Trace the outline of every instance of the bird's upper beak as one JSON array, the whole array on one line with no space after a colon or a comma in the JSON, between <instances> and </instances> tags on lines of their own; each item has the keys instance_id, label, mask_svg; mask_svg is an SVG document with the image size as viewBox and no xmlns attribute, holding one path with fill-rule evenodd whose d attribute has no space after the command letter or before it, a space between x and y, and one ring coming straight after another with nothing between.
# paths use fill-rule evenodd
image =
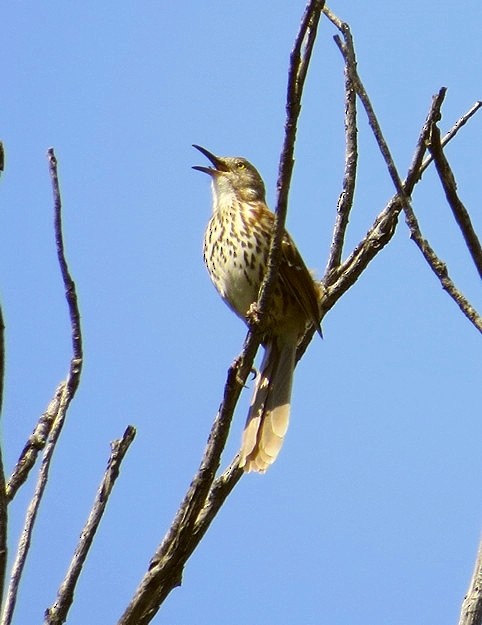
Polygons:
<instances>
[{"instance_id":1,"label":"bird's upper beak","mask_svg":"<svg viewBox=\"0 0 482 625\"><path fill-rule=\"evenodd\" d=\"M193 165L193 169L206 173L210 175L214 175L218 172L224 172L229 170L223 160L213 154L206 149L193 143L193 147L197 149L209 159L213 166L214 167L194 166Z\"/></svg>"}]
</instances>

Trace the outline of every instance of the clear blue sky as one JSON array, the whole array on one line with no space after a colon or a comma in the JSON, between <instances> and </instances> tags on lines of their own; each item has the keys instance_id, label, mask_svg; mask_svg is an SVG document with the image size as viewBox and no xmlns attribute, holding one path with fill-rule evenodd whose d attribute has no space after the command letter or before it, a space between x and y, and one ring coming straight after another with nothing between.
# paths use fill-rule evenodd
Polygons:
<instances>
[{"instance_id":1,"label":"clear blue sky","mask_svg":"<svg viewBox=\"0 0 482 625\"><path fill-rule=\"evenodd\" d=\"M201 240L211 207L208 179L189 167L204 160L190 145L196 142L219 154L247 156L264 175L271 205L283 132L285 85L289 54L305 2L93 2L52 2L4 3L0 23L3 54L0 135L7 149L7 168L0 187L0 290L7 328L7 385L2 429L7 469L12 467L34 424L67 370L70 353L69 324L53 246L51 192L45 151L53 145L59 160L67 251L80 296L85 344L85 370L53 466L19 600L16 624L37 623L54 599L105 466L110 442L131 422L138 430L77 590L71 625L116 623L173 516L200 459L221 395L227 366L238 353L246 330L216 295L202 263ZM403 221L392 243L324 320L324 340L315 340L296 372L291 426L280 458L265 476L247 475L235 490L186 569L183 588L174 591L154 621L157 625L267 624L449 625L455 623L471 572L482 523L481 475L482 453L480 336L446 295L411 241ZM482 95L480 36L482 12L479 0L469 0L460 8L434 1L356 3L339 0L330 8L352 25L360 69L400 171L404 175L433 94L443 85L449 88L441 126L444 131ZM343 170L343 82L341 57L332 39L335 29L323 21L314 54L299 131L288 226L309 266L323 273ZM432 170L414 193L414 206L426 236L446 262L459 286L481 310L480 285ZM360 175L347 246L357 243L394 191L360 112ZM446 152L457 175L460 194L482 233L480 167L482 117L478 115ZM30 482L11 506L11 552L32 487ZM236 453L251 388L238 408L224 463Z\"/></svg>"}]
</instances>

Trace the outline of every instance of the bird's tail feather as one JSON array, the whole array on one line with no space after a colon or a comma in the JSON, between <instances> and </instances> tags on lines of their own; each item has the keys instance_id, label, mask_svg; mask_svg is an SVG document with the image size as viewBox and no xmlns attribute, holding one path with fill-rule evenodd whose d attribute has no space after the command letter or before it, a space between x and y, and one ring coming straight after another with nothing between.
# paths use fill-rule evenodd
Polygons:
<instances>
[{"instance_id":1,"label":"bird's tail feather","mask_svg":"<svg viewBox=\"0 0 482 625\"><path fill-rule=\"evenodd\" d=\"M291 392L296 352L296 342L284 342L280 344L275 340L266 346L263 360L255 381L255 388L243 435L239 465L247 472L254 471L263 473L275 460L281 448L289 423Z\"/></svg>"}]
</instances>

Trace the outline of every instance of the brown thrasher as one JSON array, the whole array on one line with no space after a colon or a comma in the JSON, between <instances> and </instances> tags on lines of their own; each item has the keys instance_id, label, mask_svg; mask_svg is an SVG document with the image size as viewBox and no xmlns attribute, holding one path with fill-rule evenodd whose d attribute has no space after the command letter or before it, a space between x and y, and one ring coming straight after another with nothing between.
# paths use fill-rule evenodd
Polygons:
<instances>
[{"instance_id":1,"label":"brown thrasher","mask_svg":"<svg viewBox=\"0 0 482 625\"><path fill-rule=\"evenodd\" d=\"M246 471L264 472L275 460L281 448L289 420L291 391L297 345L309 326L315 326L320 334L319 290L289 234L285 231L282 242L282 257L278 276L266 321L266 329L262 342L265 352L260 370L256 377L254 393L243 435L239 464ZM266 271L275 215L266 206L264 183L259 173L246 159L239 157L218 157L202 147L193 145L209 159L214 167L193 167L212 176L213 212L204 236L204 260L213 283L223 299L236 314L247 322L250 309L257 302L259 291Z\"/></svg>"}]
</instances>

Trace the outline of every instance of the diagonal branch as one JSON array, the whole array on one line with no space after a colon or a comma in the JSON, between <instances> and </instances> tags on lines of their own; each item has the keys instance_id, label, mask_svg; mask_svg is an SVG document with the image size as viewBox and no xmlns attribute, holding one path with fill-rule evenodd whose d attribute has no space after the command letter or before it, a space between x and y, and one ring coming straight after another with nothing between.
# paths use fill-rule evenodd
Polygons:
<instances>
[{"instance_id":1,"label":"diagonal branch","mask_svg":"<svg viewBox=\"0 0 482 625\"><path fill-rule=\"evenodd\" d=\"M79 542L65 577L59 588L56 601L53 606L46 610L44 625L61 625L66 621L68 613L74 599L74 591L90 548L106 507L107 503L120 470L120 466L135 436L136 432L134 427L128 426L120 440L113 441L111 445L111 452L106 470L96 495L95 501L87 521L81 533Z\"/></svg>"},{"instance_id":2,"label":"diagonal branch","mask_svg":"<svg viewBox=\"0 0 482 625\"><path fill-rule=\"evenodd\" d=\"M46 410L41 416L22 451L15 467L6 485L6 494L8 501L12 500L21 486L26 482L28 476L36 461L39 454L44 448L52 427L59 413L60 401L65 391L65 381L59 385L56 391Z\"/></svg>"},{"instance_id":3,"label":"diagonal branch","mask_svg":"<svg viewBox=\"0 0 482 625\"><path fill-rule=\"evenodd\" d=\"M441 144L440 131L434 122L428 145L428 148L431 153L448 202L452 210L456 221L459 226L480 277L482 278L482 247L473 226L468 212L457 194L457 187L454 175L446 158Z\"/></svg>"},{"instance_id":4,"label":"diagonal branch","mask_svg":"<svg viewBox=\"0 0 482 625\"><path fill-rule=\"evenodd\" d=\"M244 383L248 375L258 347L253 335L249 333L242 352L229 369L224 390L224 397L213 425L200 467L191 484L169 530L153 556L148 570L141 581L124 613L117 625L144 625L150 622L164 600L173 589L181 584L184 567L188 559L200 541L209 524L204 526L204 532L193 532L198 518L209 499L215 475L220 463L220 458L226 442L233 413ZM238 468L236 459L230 482L230 491L244 473Z\"/></svg>"},{"instance_id":5,"label":"diagonal branch","mask_svg":"<svg viewBox=\"0 0 482 625\"><path fill-rule=\"evenodd\" d=\"M405 205L404 210L407 224L410 230L411 237L419 248L427 262L435 274L439 279L444 289L456 303L464 314L479 331L482 332L482 318L470 303L457 288L448 273L446 265L437 255L434 250L428 242L422 235L418 221L410 205Z\"/></svg>"},{"instance_id":6,"label":"diagonal branch","mask_svg":"<svg viewBox=\"0 0 482 625\"><path fill-rule=\"evenodd\" d=\"M395 231L399 215L402 207L396 193L377 217L362 241L357 245L347 259L341 265L325 277L324 282L327 289L322 304L322 316L335 305L338 300L358 279L368 265L375 257L390 241ZM425 155L428 140L432 124L435 119L440 118L440 108L446 93L446 89L441 89L432 101L432 105L420 134L414 156L406 178L403 183L406 194L410 196L415 186L425 171L433 161L431 154ZM475 114L482 108L482 102L476 102L467 112L462 115L440 141L443 147L449 143Z\"/></svg>"},{"instance_id":7,"label":"diagonal branch","mask_svg":"<svg viewBox=\"0 0 482 625\"><path fill-rule=\"evenodd\" d=\"M476 101L469 110L460 117L449 131L442 137L441 142L441 146L444 147L452 140L465 125L479 110L482 106L482 101ZM428 166L433 160L433 158L431 155L427 155L422 164L421 171L424 172Z\"/></svg>"},{"instance_id":8,"label":"diagonal branch","mask_svg":"<svg viewBox=\"0 0 482 625\"><path fill-rule=\"evenodd\" d=\"M479 544L478 550L472 578L469 587L468 591L463 601L458 625L480 625L482 622L482 539Z\"/></svg>"}]
</instances>

